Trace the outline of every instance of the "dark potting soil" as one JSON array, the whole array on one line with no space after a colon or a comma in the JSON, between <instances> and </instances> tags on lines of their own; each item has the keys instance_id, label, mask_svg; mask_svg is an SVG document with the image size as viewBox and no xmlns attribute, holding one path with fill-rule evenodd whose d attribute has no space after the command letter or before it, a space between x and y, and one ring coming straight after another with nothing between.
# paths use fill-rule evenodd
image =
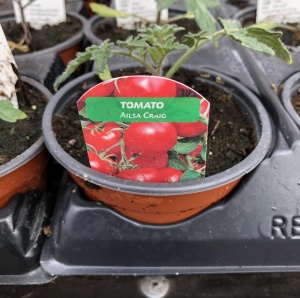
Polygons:
<instances>
[{"instance_id":1,"label":"dark potting soil","mask_svg":"<svg viewBox=\"0 0 300 298\"><path fill-rule=\"evenodd\" d=\"M49 48L67 40L79 31L82 27L82 23L76 18L71 16L67 16L67 21L56 25L46 25L42 27L42 29L38 30L31 28L32 41L29 47L31 52L33 52ZM7 40L17 43L22 39L24 35L21 24L16 24L15 20L10 22L6 22L1 24L5 33ZM29 52L27 52L23 52L17 49L13 49L13 54L25 54Z\"/></svg>"},{"instance_id":2,"label":"dark potting soil","mask_svg":"<svg viewBox=\"0 0 300 298\"><path fill-rule=\"evenodd\" d=\"M32 105L28 106L25 102L24 97L22 93L18 87L17 91L17 95L19 103L19 108L27 114L27 118L23 120L19 120L15 123L9 123L4 121L0 119L0 165L2 165L19 155L31 146L41 135L41 122L44 109L47 102L47 98L39 91L31 86L24 84L27 91L27 95L30 99Z\"/></svg>"},{"instance_id":3,"label":"dark potting soil","mask_svg":"<svg viewBox=\"0 0 300 298\"><path fill-rule=\"evenodd\" d=\"M104 20L93 29L93 33L99 38L103 40L109 39L113 42L116 42L118 40L126 40L130 35L135 36L139 33L138 32L137 30L128 30L117 27L114 19L102 19ZM181 26L185 28L186 29L177 33L176 34L177 39L180 40L183 36L189 32L194 33L195 33L199 32L199 28L195 21L193 20L189 20L185 19L183 20L179 20L174 23L175 24L179 26Z\"/></svg>"},{"instance_id":4,"label":"dark potting soil","mask_svg":"<svg viewBox=\"0 0 300 298\"><path fill-rule=\"evenodd\" d=\"M206 176L210 176L220 172L224 171L242 161L245 157L249 155L256 145L256 136L254 128L249 119L248 115L243 114L240 109L229 94L218 88L213 86L208 86L193 80L195 74L189 78L185 72L174 75L174 79L190 86L201 94L211 102L211 106L208 143ZM89 165L79 117L75 103L66 108L64 115L56 116L53 121L54 130L58 141L65 151L75 159L89 167ZM129 75L135 74L133 70L127 73L115 73L114 76ZM138 70L136 74L141 74Z\"/></svg>"},{"instance_id":5,"label":"dark potting soil","mask_svg":"<svg viewBox=\"0 0 300 298\"><path fill-rule=\"evenodd\" d=\"M240 9L244 9L243 8L247 7L248 3L249 5L249 0L227 0L226 3L234 6Z\"/></svg>"},{"instance_id":6,"label":"dark potting soil","mask_svg":"<svg viewBox=\"0 0 300 298\"><path fill-rule=\"evenodd\" d=\"M291 101L292 105L294 108L297 114L300 116L300 88L298 88L296 92L292 95Z\"/></svg>"},{"instance_id":7,"label":"dark potting soil","mask_svg":"<svg viewBox=\"0 0 300 298\"><path fill-rule=\"evenodd\" d=\"M273 30L280 31L283 33L281 39L285 45L293 47L296 47L300 45L300 32L299 27L296 31L292 31L287 29L280 28L276 28ZM255 23L256 21L256 13L253 12L253 14L245 18L241 23L243 27L247 27ZM292 27L297 28L298 23L295 23L291 24L287 24Z\"/></svg>"}]
</instances>

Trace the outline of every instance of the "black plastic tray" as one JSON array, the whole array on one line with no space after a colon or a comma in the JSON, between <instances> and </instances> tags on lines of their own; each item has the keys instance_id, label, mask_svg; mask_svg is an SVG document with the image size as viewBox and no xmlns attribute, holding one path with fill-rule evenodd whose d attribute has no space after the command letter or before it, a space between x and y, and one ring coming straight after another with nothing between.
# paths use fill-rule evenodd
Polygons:
<instances>
[{"instance_id":1,"label":"black plastic tray","mask_svg":"<svg viewBox=\"0 0 300 298\"><path fill-rule=\"evenodd\" d=\"M51 214L53 207L53 197L48 193L43 194L35 191L22 195L16 195L7 206L0 210L0 230L1 234L0 241L0 284L39 284L48 282L55 277L44 271L40 265L40 257L42 248L46 237L42 232L42 228L49 224Z\"/></svg>"},{"instance_id":2,"label":"black plastic tray","mask_svg":"<svg viewBox=\"0 0 300 298\"><path fill-rule=\"evenodd\" d=\"M299 251L300 247L300 219L299 208L300 178L297 174L300 164L300 142L295 143L293 150L289 150L282 138L280 137L274 154L263 162L252 175L248 176L228 198L189 220L173 225L157 226L138 223L123 217L102 204L86 201L73 181L68 180L67 187L60 193L52 227L54 236L46 241L41 260L42 268L55 275L136 274L172 274L205 273L245 272L300 271ZM287 170L286 164L292 157L294 161Z\"/></svg>"},{"instance_id":3,"label":"black plastic tray","mask_svg":"<svg viewBox=\"0 0 300 298\"><path fill-rule=\"evenodd\" d=\"M267 104L267 108L274 123L274 148L270 148L270 154L252 174L248 175L228 197L193 218L177 224L157 226L140 223L128 219L102 204L88 201L73 181L65 174L64 179L60 182L60 174L55 176L55 171L62 172L61 167L54 163L52 171L52 195L56 196L57 183L61 185L51 225L52 235L44 244L45 238L40 229L48 224L53 201L46 195L24 200L25 196L18 196L11 201L9 205L0 211L1 236L0 241L0 284L41 284L53 280L56 275L104 275L108 274L127 275L209 273L251 272L300 271L300 204L300 138L292 124L288 131L282 124L289 124L289 121L280 122L275 114L281 114L285 117L284 109L275 104ZM198 65L210 69L217 70L234 78L246 86L263 99L262 92L251 76L239 52L239 47L235 47L227 39L222 39L218 48L214 50L211 45L205 46L200 52L185 63L186 67ZM291 75L300 69L300 53L293 53L294 64L288 66L277 58L266 57L260 54L248 53L254 58L269 84L278 87ZM219 12L224 17L231 16L238 10L223 0ZM126 66L127 61L115 59L110 63L122 67ZM182 1L178 6L179 11L182 7Z\"/></svg>"}]
</instances>

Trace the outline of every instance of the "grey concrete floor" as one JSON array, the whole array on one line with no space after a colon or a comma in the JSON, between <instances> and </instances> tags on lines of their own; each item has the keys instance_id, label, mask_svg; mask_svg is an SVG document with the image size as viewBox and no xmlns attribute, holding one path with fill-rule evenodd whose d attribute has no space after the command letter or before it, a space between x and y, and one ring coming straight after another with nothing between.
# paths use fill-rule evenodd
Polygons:
<instances>
[{"instance_id":1,"label":"grey concrete floor","mask_svg":"<svg viewBox=\"0 0 300 298\"><path fill-rule=\"evenodd\" d=\"M244 298L261 298L268 297L281 298L300 297L300 273L260 273L258 274L230 274L200 275L190 275L171 277L167 277L170 283L170 288L168 293L165 297L179 298L184 297L210 297L235 298L239 297ZM31 286L0 286L0 298L8 298L12 297L25 298L44 298L63 297L82 298L99 297L103 298L126 297L133 298L146 297L139 288L143 277L114 276L94 277L80 277L72 276L70 277L59 277L48 284Z\"/></svg>"}]
</instances>

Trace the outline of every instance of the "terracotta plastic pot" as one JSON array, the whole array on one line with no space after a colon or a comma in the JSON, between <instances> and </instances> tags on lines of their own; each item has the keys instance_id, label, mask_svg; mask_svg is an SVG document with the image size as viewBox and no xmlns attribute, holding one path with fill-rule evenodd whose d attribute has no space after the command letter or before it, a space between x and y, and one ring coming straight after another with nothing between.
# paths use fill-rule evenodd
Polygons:
<instances>
[{"instance_id":1,"label":"terracotta plastic pot","mask_svg":"<svg viewBox=\"0 0 300 298\"><path fill-rule=\"evenodd\" d=\"M188 218L200 212L212 204L220 200L230 193L243 176L254 169L266 155L270 147L272 136L272 131L269 118L264 108L257 98L250 91L234 80L219 73L206 70L204 72L209 74L209 78L198 78L209 84L215 84L216 77L221 77L224 83L220 88L224 88L230 92L241 108L249 114L257 131L257 147L242 162L225 171L203 179L177 183L144 183L125 180L99 173L81 164L66 153L58 143L53 133L52 124L53 115L60 114L69 103L77 101L82 93L77 93L85 83L88 89L98 83L97 75L92 72L72 81L59 90L49 103L45 111L43 119L43 131L46 145L55 159L67 169L73 178L84 190L89 199L102 202L126 216L139 221L156 224L164 224L177 222Z\"/></svg>"},{"instance_id":2,"label":"terracotta plastic pot","mask_svg":"<svg viewBox=\"0 0 300 298\"><path fill-rule=\"evenodd\" d=\"M295 122L300 129L300 117L296 112L291 102L292 95L300 88L300 72L297 72L288 79L283 83L284 88L281 94L281 97L282 103L287 111L291 117Z\"/></svg>"},{"instance_id":3,"label":"terracotta plastic pot","mask_svg":"<svg viewBox=\"0 0 300 298\"><path fill-rule=\"evenodd\" d=\"M34 52L20 55L14 55L15 60L21 73L36 79L41 82L49 81L48 83L51 89L53 83L55 79L62 71L66 65L69 61L75 58L77 52L82 50L82 43L84 36L84 29L86 22L85 18L74 12L71 12L67 15L74 17L79 20L82 24L82 29L74 34L71 38L57 45L50 48ZM5 18L0 21L4 23L15 19L11 17L9 18ZM48 78L51 77L51 80Z\"/></svg>"},{"instance_id":4,"label":"terracotta plastic pot","mask_svg":"<svg viewBox=\"0 0 300 298\"><path fill-rule=\"evenodd\" d=\"M0 166L0 208L5 206L15 194L22 194L34 189L39 190L45 190L47 179L46 180L47 164L49 155L44 145L43 139L42 135L35 143L24 152L4 165ZM51 98L52 94L42 85L36 81L27 77L23 77L23 81L33 86L44 94L49 99Z\"/></svg>"}]
</instances>

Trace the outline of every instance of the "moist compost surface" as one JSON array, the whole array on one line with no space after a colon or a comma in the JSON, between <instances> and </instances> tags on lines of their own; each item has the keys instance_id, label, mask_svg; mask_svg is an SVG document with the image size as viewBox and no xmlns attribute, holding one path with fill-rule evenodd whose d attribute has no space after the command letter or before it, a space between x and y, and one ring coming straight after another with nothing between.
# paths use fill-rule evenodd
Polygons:
<instances>
[{"instance_id":1,"label":"moist compost surface","mask_svg":"<svg viewBox=\"0 0 300 298\"><path fill-rule=\"evenodd\" d=\"M71 16L67 16L67 21L56 25L46 25L42 27L42 29L38 30L31 28L32 41L29 47L30 51L29 52L33 52L49 48L67 40L76 34L82 27L82 23L77 19ZM1 24L5 33L6 37L8 41L12 41L16 43L20 42L24 35L21 24L16 24L15 21L9 21ZM27 52L23 52L17 49L13 49L13 54L24 54L29 53Z\"/></svg>"},{"instance_id":2,"label":"moist compost surface","mask_svg":"<svg viewBox=\"0 0 300 298\"><path fill-rule=\"evenodd\" d=\"M204 84L200 82L194 83L195 74L189 77L186 73L182 73L175 74L174 79L189 86L197 91L211 102L211 106L208 143L206 176L210 176L220 172L224 171L242 161L245 157L249 155L256 145L256 134L254 128L248 115L242 112L229 93L226 93L218 87L210 86ZM58 141L65 151L75 159L89 167L89 165L79 117L75 103L66 108L64 114L55 117L53 123L55 134ZM114 76L141 74L139 69L134 74L134 71L115 73Z\"/></svg>"},{"instance_id":3,"label":"moist compost surface","mask_svg":"<svg viewBox=\"0 0 300 298\"><path fill-rule=\"evenodd\" d=\"M291 101L292 105L294 108L297 114L300 116L300 88L298 88L296 92L292 95Z\"/></svg>"},{"instance_id":4,"label":"moist compost surface","mask_svg":"<svg viewBox=\"0 0 300 298\"><path fill-rule=\"evenodd\" d=\"M242 9L246 7L248 7L246 6L250 3L249 2L248 0L230 0L226 1L226 3L234 6L240 9Z\"/></svg>"},{"instance_id":5,"label":"moist compost surface","mask_svg":"<svg viewBox=\"0 0 300 298\"><path fill-rule=\"evenodd\" d=\"M25 84L28 96L32 104L33 105L29 106L25 103L24 97L19 89L17 93L19 103L19 107L22 111L26 113L27 118L23 120L19 120L15 123L9 123L4 121L0 119L0 165L2 165L19 155L31 146L41 135L41 122L43 113L47 100L45 96L42 93L31 86Z\"/></svg>"}]
</instances>

